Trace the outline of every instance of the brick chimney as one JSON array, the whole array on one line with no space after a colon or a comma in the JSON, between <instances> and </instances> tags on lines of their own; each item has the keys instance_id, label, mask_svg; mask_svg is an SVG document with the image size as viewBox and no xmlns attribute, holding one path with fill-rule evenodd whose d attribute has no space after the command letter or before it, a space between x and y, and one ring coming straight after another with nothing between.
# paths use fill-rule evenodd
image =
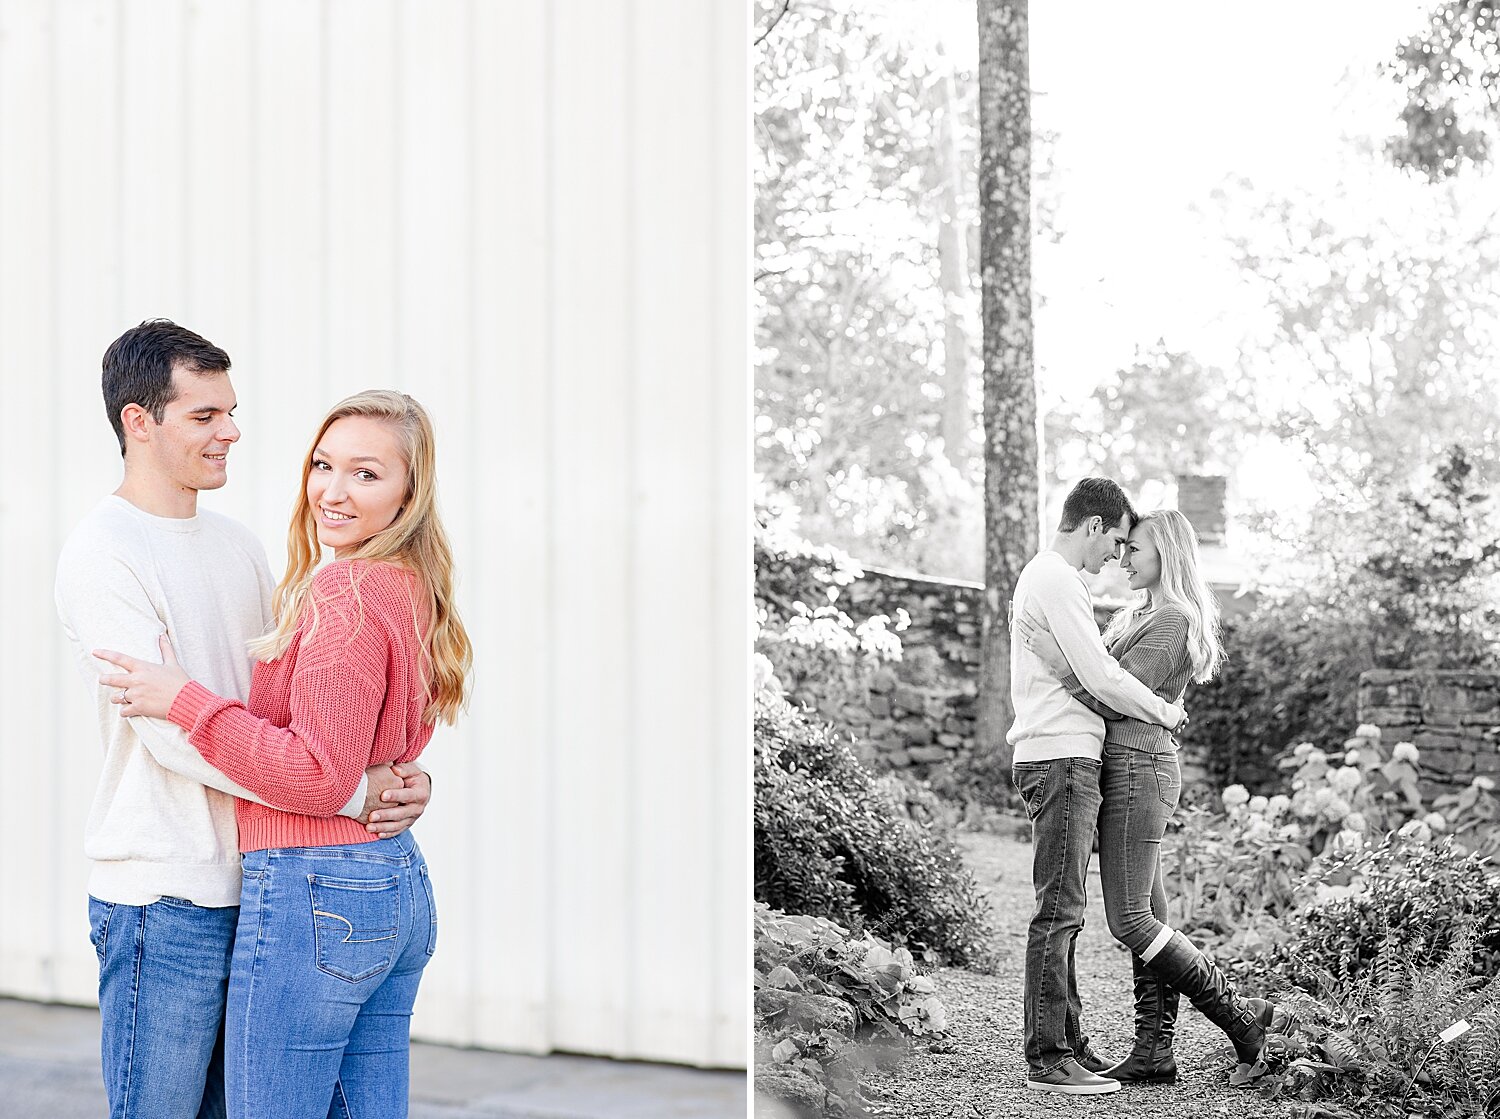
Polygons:
<instances>
[{"instance_id":1,"label":"brick chimney","mask_svg":"<svg viewBox=\"0 0 1500 1119\"><path fill-rule=\"evenodd\" d=\"M1186 475L1178 477L1178 508L1192 524L1202 544L1206 546L1223 546L1226 538L1226 519L1225 504L1227 480L1223 475Z\"/></svg>"}]
</instances>

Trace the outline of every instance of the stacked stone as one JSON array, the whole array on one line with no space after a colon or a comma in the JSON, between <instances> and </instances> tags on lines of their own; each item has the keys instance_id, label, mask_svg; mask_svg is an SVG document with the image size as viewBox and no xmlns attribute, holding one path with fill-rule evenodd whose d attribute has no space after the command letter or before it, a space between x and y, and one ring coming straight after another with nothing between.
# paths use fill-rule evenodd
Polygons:
<instances>
[{"instance_id":1,"label":"stacked stone","mask_svg":"<svg viewBox=\"0 0 1500 1119\"><path fill-rule=\"evenodd\" d=\"M1412 741L1420 751L1421 791L1426 798L1469 785L1476 775L1500 779L1500 674L1474 671L1378 670L1361 674L1358 721L1381 726L1383 741Z\"/></svg>"},{"instance_id":2,"label":"stacked stone","mask_svg":"<svg viewBox=\"0 0 1500 1119\"><path fill-rule=\"evenodd\" d=\"M883 668L872 676L866 722L849 728L866 742L870 751L898 769L913 769L918 775L973 748L980 644L980 585L866 568L863 577L841 590L841 605L853 617L887 614L894 624L899 608L907 611L911 624L901 635L903 661Z\"/></svg>"}]
</instances>

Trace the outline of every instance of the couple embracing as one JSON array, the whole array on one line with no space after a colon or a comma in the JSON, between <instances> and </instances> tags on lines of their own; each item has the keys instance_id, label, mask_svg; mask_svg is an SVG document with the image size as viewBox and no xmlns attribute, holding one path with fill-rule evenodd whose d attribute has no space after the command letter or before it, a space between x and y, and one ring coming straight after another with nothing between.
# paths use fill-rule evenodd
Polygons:
<instances>
[{"instance_id":1,"label":"couple embracing","mask_svg":"<svg viewBox=\"0 0 1500 1119\"><path fill-rule=\"evenodd\" d=\"M1015 747L1012 778L1033 826L1036 906L1029 926L1023 1007L1029 1089L1086 1096L1116 1091L1122 1083L1160 1083L1176 1079L1172 1047L1179 995L1183 995L1231 1040L1239 1063L1229 1083L1247 1085L1263 1075L1265 1038L1287 1027L1286 1012L1262 999L1240 997L1214 962L1165 921L1167 910L1160 860L1161 838L1180 797L1181 780L1174 737L1188 722L1181 704L1187 683L1211 680L1222 660L1217 605L1199 569L1197 538L1187 519L1173 509L1138 515L1117 483L1089 477L1068 494L1054 541L1023 568L1012 604L1011 686L1015 720L1006 738ZM1074 946L1083 924L1086 873L1096 830L1109 931L1133 954L1136 1038L1130 1054L1116 1063L1099 1056L1088 1043L1074 970ZM1094 573L1117 556L1138 598L1112 617L1101 641L1083 571Z\"/></svg>"},{"instance_id":2,"label":"couple embracing","mask_svg":"<svg viewBox=\"0 0 1500 1119\"><path fill-rule=\"evenodd\" d=\"M111 1119L394 1119L406 1115L409 1024L418 984L437 941L434 899L425 859L407 829L429 801L430 781L415 765L439 721L452 722L465 702L471 646L454 606L451 551L437 510L433 429L425 410L405 394L375 389L344 400L324 417L298 470L285 577L274 587L263 549L248 528L197 507L199 493L225 485L228 453L240 437L226 352L167 319L127 330L104 354L104 404L123 458L124 482L79 523L59 557L56 591L59 614L93 704L104 759L86 827L91 939L98 958L102 1066Z\"/></svg>"}]
</instances>

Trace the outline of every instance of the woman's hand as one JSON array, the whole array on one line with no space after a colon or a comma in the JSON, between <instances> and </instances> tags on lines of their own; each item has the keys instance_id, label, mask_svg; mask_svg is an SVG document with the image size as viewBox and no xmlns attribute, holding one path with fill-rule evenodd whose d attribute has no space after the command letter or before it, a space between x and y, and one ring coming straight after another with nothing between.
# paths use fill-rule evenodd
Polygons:
<instances>
[{"instance_id":1,"label":"woman's hand","mask_svg":"<svg viewBox=\"0 0 1500 1119\"><path fill-rule=\"evenodd\" d=\"M156 664L108 650L94 650L93 655L120 668L121 672L103 675L99 678L102 685L121 690L111 697L111 702L120 704L122 717L140 716L166 718L179 692L191 680L178 663L169 640L164 632L158 639L164 662Z\"/></svg>"},{"instance_id":2,"label":"woman's hand","mask_svg":"<svg viewBox=\"0 0 1500 1119\"><path fill-rule=\"evenodd\" d=\"M1023 615L1015 620L1014 633L1016 638L1044 662L1059 680L1071 673L1072 669L1052 634L1038 623Z\"/></svg>"}]
</instances>

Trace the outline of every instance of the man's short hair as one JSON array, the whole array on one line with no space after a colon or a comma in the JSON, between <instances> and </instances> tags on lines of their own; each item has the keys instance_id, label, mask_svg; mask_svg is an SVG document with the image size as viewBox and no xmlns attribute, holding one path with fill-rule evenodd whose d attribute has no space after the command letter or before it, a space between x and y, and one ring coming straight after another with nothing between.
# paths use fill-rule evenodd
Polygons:
<instances>
[{"instance_id":1,"label":"man's short hair","mask_svg":"<svg viewBox=\"0 0 1500 1119\"><path fill-rule=\"evenodd\" d=\"M1078 482L1070 492L1064 503L1059 528L1061 532L1071 532L1093 516L1101 517L1107 529L1116 526L1123 517L1128 518L1128 525L1133 528L1138 516L1125 493L1118 484L1107 478L1089 477Z\"/></svg>"},{"instance_id":2,"label":"man's short hair","mask_svg":"<svg viewBox=\"0 0 1500 1119\"><path fill-rule=\"evenodd\" d=\"M174 400L173 369L179 365L198 374L224 373L230 369L230 359L226 352L195 333L167 319L152 319L126 331L110 345L103 358L102 390L105 408L124 455L126 444L121 415L123 408L133 403L145 409L158 424L163 421L166 406Z\"/></svg>"}]
</instances>

